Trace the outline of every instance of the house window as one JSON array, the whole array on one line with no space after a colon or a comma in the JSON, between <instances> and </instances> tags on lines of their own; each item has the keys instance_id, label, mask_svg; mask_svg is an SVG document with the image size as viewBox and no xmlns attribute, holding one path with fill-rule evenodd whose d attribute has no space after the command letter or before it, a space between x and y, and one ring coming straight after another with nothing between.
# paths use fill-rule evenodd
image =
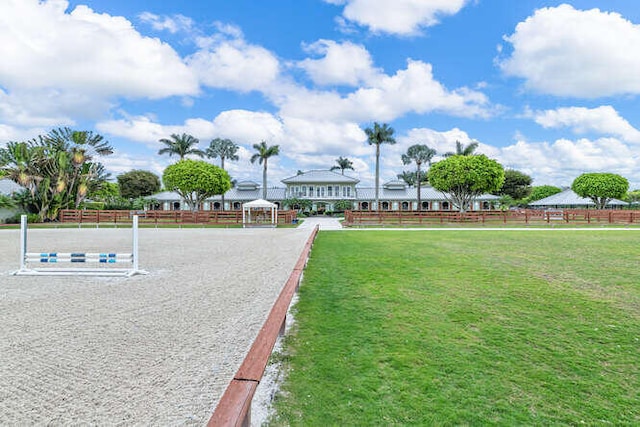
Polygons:
<instances>
[{"instance_id":1,"label":"house window","mask_svg":"<svg viewBox=\"0 0 640 427\"><path fill-rule=\"evenodd\" d=\"M342 188L343 192L343 197L346 197L346 187L344 187Z\"/></svg>"},{"instance_id":2,"label":"house window","mask_svg":"<svg viewBox=\"0 0 640 427\"><path fill-rule=\"evenodd\" d=\"M351 187L346 187L346 195L347 197L351 197Z\"/></svg>"},{"instance_id":3,"label":"house window","mask_svg":"<svg viewBox=\"0 0 640 427\"><path fill-rule=\"evenodd\" d=\"M219 210L221 209L221 205L220 202L214 202L213 206L214 210Z\"/></svg>"},{"instance_id":4,"label":"house window","mask_svg":"<svg viewBox=\"0 0 640 427\"><path fill-rule=\"evenodd\" d=\"M314 188L313 186L309 186L309 197L313 197L314 195Z\"/></svg>"},{"instance_id":5,"label":"house window","mask_svg":"<svg viewBox=\"0 0 640 427\"><path fill-rule=\"evenodd\" d=\"M327 191L327 193L328 197L332 197L333 196L332 192L333 188L332 186L328 186Z\"/></svg>"},{"instance_id":6,"label":"house window","mask_svg":"<svg viewBox=\"0 0 640 427\"><path fill-rule=\"evenodd\" d=\"M422 202L421 205L423 210L429 210L429 202Z\"/></svg>"},{"instance_id":7,"label":"house window","mask_svg":"<svg viewBox=\"0 0 640 427\"><path fill-rule=\"evenodd\" d=\"M239 202L234 202L233 205L233 209L236 210L240 210L241 208L241 203Z\"/></svg>"},{"instance_id":8,"label":"house window","mask_svg":"<svg viewBox=\"0 0 640 427\"><path fill-rule=\"evenodd\" d=\"M321 197L324 197L325 195L325 188L324 186L320 188Z\"/></svg>"},{"instance_id":9,"label":"house window","mask_svg":"<svg viewBox=\"0 0 640 427\"><path fill-rule=\"evenodd\" d=\"M382 203L382 210L389 210L389 202L385 201L383 202Z\"/></svg>"},{"instance_id":10,"label":"house window","mask_svg":"<svg viewBox=\"0 0 640 427\"><path fill-rule=\"evenodd\" d=\"M367 210L369 209L369 205L368 202L362 202L361 205L361 210Z\"/></svg>"},{"instance_id":11,"label":"house window","mask_svg":"<svg viewBox=\"0 0 640 427\"><path fill-rule=\"evenodd\" d=\"M449 210L450 208L449 202L446 201L442 203L442 210Z\"/></svg>"},{"instance_id":12,"label":"house window","mask_svg":"<svg viewBox=\"0 0 640 427\"><path fill-rule=\"evenodd\" d=\"M294 189L294 195L295 197L299 197L300 195L300 187L296 186Z\"/></svg>"},{"instance_id":13,"label":"house window","mask_svg":"<svg viewBox=\"0 0 640 427\"><path fill-rule=\"evenodd\" d=\"M405 211L409 210L409 206L408 202L402 202L401 208L404 212Z\"/></svg>"},{"instance_id":14,"label":"house window","mask_svg":"<svg viewBox=\"0 0 640 427\"><path fill-rule=\"evenodd\" d=\"M339 197L340 193L340 188L339 186L335 186L335 189L334 187L336 197Z\"/></svg>"},{"instance_id":15,"label":"house window","mask_svg":"<svg viewBox=\"0 0 640 427\"><path fill-rule=\"evenodd\" d=\"M319 197L320 197L320 192L321 194L320 187L317 187L316 190L316 196Z\"/></svg>"},{"instance_id":16,"label":"house window","mask_svg":"<svg viewBox=\"0 0 640 427\"><path fill-rule=\"evenodd\" d=\"M306 186L302 186L302 196L306 197L307 195L307 188Z\"/></svg>"}]
</instances>

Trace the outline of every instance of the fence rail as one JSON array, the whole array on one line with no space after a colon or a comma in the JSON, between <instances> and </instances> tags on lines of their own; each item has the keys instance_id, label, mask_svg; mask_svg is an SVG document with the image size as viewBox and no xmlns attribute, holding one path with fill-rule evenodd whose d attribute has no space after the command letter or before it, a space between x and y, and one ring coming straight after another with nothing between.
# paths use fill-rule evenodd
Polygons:
<instances>
[{"instance_id":1,"label":"fence rail","mask_svg":"<svg viewBox=\"0 0 640 427\"><path fill-rule=\"evenodd\" d=\"M640 224L640 211L624 210L591 210L587 209L543 210L522 209L510 211L480 211L470 212L428 211L346 211L343 226L379 225L377 226L403 226L449 224L464 224L464 223L497 225L501 224L546 225L563 223L576 225L585 224Z\"/></svg>"},{"instance_id":2,"label":"fence rail","mask_svg":"<svg viewBox=\"0 0 640 427\"><path fill-rule=\"evenodd\" d=\"M165 224L200 224L223 225L242 225L242 211L156 211L152 210L146 211L112 210L61 210L58 218L60 223L109 223L113 224L124 223L131 223L134 215L138 215L140 223L160 225ZM292 210L286 211L278 211L278 224L291 224L296 217L296 211Z\"/></svg>"}]
</instances>

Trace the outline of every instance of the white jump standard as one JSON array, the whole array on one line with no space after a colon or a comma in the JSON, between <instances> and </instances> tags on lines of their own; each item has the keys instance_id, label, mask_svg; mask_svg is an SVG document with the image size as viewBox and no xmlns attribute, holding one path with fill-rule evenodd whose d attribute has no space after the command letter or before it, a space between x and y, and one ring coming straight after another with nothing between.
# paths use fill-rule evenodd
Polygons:
<instances>
[{"instance_id":1,"label":"white jump standard","mask_svg":"<svg viewBox=\"0 0 640 427\"><path fill-rule=\"evenodd\" d=\"M83 252L27 252L27 215L21 215L20 269L12 274L17 275L40 275L44 276L59 275L117 276L132 276L138 274L147 274L147 272L139 269L138 260L138 216L133 216L132 230L133 234L132 253L99 252L95 253ZM58 267L59 264L100 264L103 268L90 268ZM31 268L27 265L36 263L43 265L53 265L53 267L41 268ZM111 264L130 264L132 268L120 268L110 267Z\"/></svg>"}]
</instances>

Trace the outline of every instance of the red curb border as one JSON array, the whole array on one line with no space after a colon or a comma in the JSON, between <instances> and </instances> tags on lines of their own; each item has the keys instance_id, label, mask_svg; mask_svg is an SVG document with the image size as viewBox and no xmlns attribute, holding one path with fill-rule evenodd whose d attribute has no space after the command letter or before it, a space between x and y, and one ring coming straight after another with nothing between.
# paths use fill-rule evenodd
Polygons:
<instances>
[{"instance_id":1,"label":"red curb border","mask_svg":"<svg viewBox=\"0 0 640 427\"><path fill-rule=\"evenodd\" d=\"M243 362L222 396L207 425L208 427L227 426L250 426L251 403L257 387L262 378L272 351L278 337L284 330L286 315L292 299L299 286L314 241L320 228L316 225L308 239L296 264Z\"/></svg>"}]
</instances>

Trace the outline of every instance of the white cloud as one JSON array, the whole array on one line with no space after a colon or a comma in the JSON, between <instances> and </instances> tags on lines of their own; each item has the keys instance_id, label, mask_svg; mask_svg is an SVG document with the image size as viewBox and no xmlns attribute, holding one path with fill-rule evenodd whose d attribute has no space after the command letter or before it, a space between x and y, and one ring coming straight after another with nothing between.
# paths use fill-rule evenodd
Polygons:
<instances>
[{"instance_id":1,"label":"white cloud","mask_svg":"<svg viewBox=\"0 0 640 427\"><path fill-rule=\"evenodd\" d=\"M324 55L322 59L307 59L298 62L298 66L304 69L315 83L321 85L348 85L355 86L363 82L367 82L379 75L380 71L374 68L371 56L364 46L348 42L338 43L331 40L320 40L304 47L307 53Z\"/></svg>"},{"instance_id":2,"label":"white cloud","mask_svg":"<svg viewBox=\"0 0 640 427\"><path fill-rule=\"evenodd\" d=\"M559 6L539 9L533 15L517 25L514 33L504 39L513 45L511 56L501 61L499 65L505 74L525 78L525 87L539 92L560 96L587 98L640 93L640 52L637 48L640 44L640 26L634 24L617 13L610 13L594 9L586 11L577 10L570 5L564 4Z\"/></svg>"},{"instance_id":3,"label":"white cloud","mask_svg":"<svg viewBox=\"0 0 640 427\"><path fill-rule=\"evenodd\" d=\"M366 26L374 33L386 33L405 36L419 33L421 28L436 25L439 21L439 17L457 14L465 4L467 0L323 0L328 3L338 5L345 5L343 12L343 18L359 25Z\"/></svg>"},{"instance_id":4,"label":"white cloud","mask_svg":"<svg viewBox=\"0 0 640 427\"><path fill-rule=\"evenodd\" d=\"M166 30L173 34L174 34L180 31L190 31L193 27L193 20L190 18L179 14L172 16L161 16L148 12L144 12L139 15L140 21L150 24L154 30L161 31Z\"/></svg>"},{"instance_id":5,"label":"white cloud","mask_svg":"<svg viewBox=\"0 0 640 427\"><path fill-rule=\"evenodd\" d=\"M534 185L549 184L559 186L569 186L576 177L585 172L610 172L619 174L636 183L640 183L640 174L637 170L639 156L625 144L616 138L601 138L594 140L583 138L574 141L566 139L559 139L552 143L546 142L540 142L536 143L519 141L514 144L500 149L500 153L495 157L506 167L513 168L529 174L534 178Z\"/></svg>"},{"instance_id":6,"label":"white cloud","mask_svg":"<svg viewBox=\"0 0 640 427\"><path fill-rule=\"evenodd\" d=\"M70 13L64 13L69 2L60 0L44 2L33 0L6 0L0 4L0 54L3 59L0 63L0 80L5 88L11 90L19 88L35 89L56 88L62 91L79 92L106 97L119 95L133 97L160 98L175 95L196 94L198 89L196 79L170 46L155 39L141 36L125 18L96 13L88 7L79 5Z\"/></svg>"},{"instance_id":7,"label":"white cloud","mask_svg":"<svg viewBox=\"0 0 640 427\"><path fill-rule=\"evenodd\" d=\"M156 99L176 95L196 95L199 89L197 79L170 46L155 39L140 35L125 18L96 13L88 7L80 5L67 13L69 3L65 0L4 0L0 5L0 54L3 59L0 64L0 119L17 126L49 126L72 125L77 119L97 117L110 108L114 99L118 97Z\"/></svg>"},{"instance_id":8,"label":"white cloud","mask_svg":"<svg viewBox=\"0 0 640 427\"><path fill-rule=\"evenodd\" d=\"M382 75L369 85L344 96L332 91L315 91L293 86L275 101L281 106L281 116L338 121L345 120L361 123L373 120L382 121L389 121L408 113L423 114L433 112L439 112L464 117L486 117L491 114L488 107L489 102L484 94L464 87L451 91L434 79L431 65L420 61L408 60L407 68L398 71L392 76Z\"/></svg>"},{"instance_id":9,"label":"white cloud","mask_svg":"<svg viewBox=\"0 0 640 427\"><path fill-rule=\"evenodd\" d=\"M263 91L276 81L280 72L280 64L275 55L263 47L247 43L244 39L241 32L237 27L219 24L218 27L219 33L209 37L200 37L197 41L200 49L187 59L188 64L200 79L202 83L210 87L248 92L254 90Z\"/></svg>"},{"instance_id":10,"label":"white cloud","mask_svg":"<svg viewBox=\"0 0 640 427\"><path fill-rule=\"evenodd\" d=\"M640 143L640 131L633 127L629 122L619 115L617 111L611 106L601 106L593 109L581 107L570 107L560 108L553 110L537 111L529 113L537 123L546 128L570 128L575 134L582 134L593 132L600 134L618 136L627 142Z\"/></svg>"}]
</instances>

